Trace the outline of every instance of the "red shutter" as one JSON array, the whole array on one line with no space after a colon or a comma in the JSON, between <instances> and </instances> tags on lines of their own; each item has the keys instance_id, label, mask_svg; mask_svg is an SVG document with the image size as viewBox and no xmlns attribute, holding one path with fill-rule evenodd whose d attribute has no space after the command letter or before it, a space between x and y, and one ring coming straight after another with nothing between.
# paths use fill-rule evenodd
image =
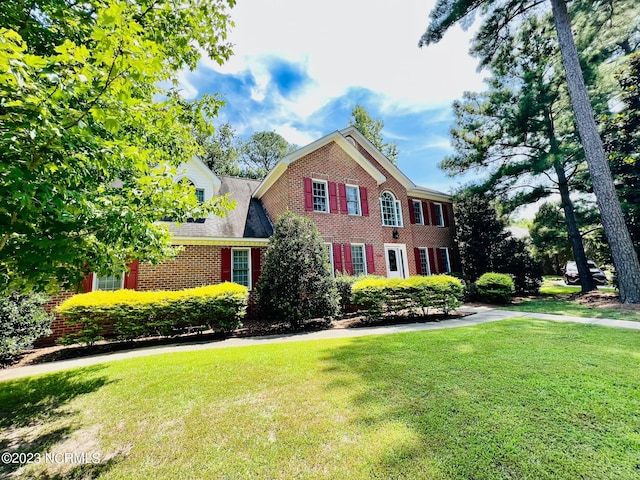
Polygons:
<instances>
[{"instance_id":1,"label":"red shutter","mask_svg":"<svg viewBox=\"0 0 640 480\"><path fill-rule=\"evenodd\" d=\"M367 188L365 187L359 187L361 203L362 213L363 216L369 216L369 208L368 201Z\"/></svg>"},{"instance_id":2,"label":"red shutter","mask_svg":"<svg viewBox=\"0 0 640 480\"><path fill-rule=\"evenodd\" d=\"M333 213L338 213L337 189L337 184L334 182L328 182L329 196L329 200L330 212Z\"/></svg>"},{"instance_id":3,"label":"red shutter","mask_svg":"<svg viewBox=\"0 0 640 480\"><path fill-rule=\"evenodd\" d=\"M304 178L304 184L305 206L305 211L313 211L313 199L312 182L311 178Z\"/></svg>"},{"instance_id":4,"label":"red shutter","mask_svg":"<svg viewBox=\"0 0 640 480\"><path fill-rule=\"evenodd\" d=\"M430 203L430 209L432 221L433 226L434 225L438 225L437 222L436 210L435 205L434 203Z\"/></svg>"},{"instance_id":5,"label":"red shutter","mask_svg":"<svg viewBox=\"0 0 640 480\"><path fill-rule=\"evenodd\" d=\"M367 273L372 274L376 273L375 272L375 262L374 258L373 245L369 244L365 245L367 264Z\"/></svg>"},{"instance_id":6,"label":"red shutter","mask_svg":"<svg viewBox=\"0 0 640 480\"><path fill-rule=\"evenodd\" d=\"M231 281L231 248L221 248L221 282L227 281Z\"/></svg>"},{"instance_id":7,"label":"red shutter","mask_svg":"<svg viewBox=\"0 0 640 480\"><path fill-rule=\"evenodd\" d=\"M429 204L425 201L423 201L422 204L423 211L424 223L426 225L431 225L429 210Z\"/></svg>"},{"instance_id":8,"label":"red shutter","mask_svg":"<svg viewBox=\"0 0 640 480\"><path fill-rule=\"evenodd\" d=\"M338 186L340 200L340 209L341 213L345 214L348 213L346 194L346 188L345 184L341 183Z\"/></svg>"},{"instance_id":9,"label":"red shutter","mask_svg":"<svg viewBox=\"0 0 640 480\"><path fill-rule=\"evenodd\" d=\"M459 265L459 257L457 248L454 247L449 249L449 256L451 271L454 272L459 272L462 270L461 269Z\"/></svg>"},{"instance_id":10,"label":"red shutter","mask_svg":"<svg viewBox=\"0 0 640 480\"><path fill-rule=\"evenodd\" d=\"M252 288L255 288L259 279L261 272L261 248L251 248L251 264L252 284Z\"/></svg>"},{"instance_id":11,"label":"red shutter","mask_svg":"<svg viewBox=\"0 0 640 480\"><path fill-rule=\"evenodd\" d=\"M444 227L449 227L450 225L449 214L450 216L450 205L448 204L442 204L442 211L443 215Z\"/></svg>"},{"instance_id":12,"label":"red shutter","mask_svg":"<svg viewBox=\"0 0 640 480\"><path fill-rule=\"evenodd\" d=\"M93 288L93 282L94 274L90 272L85 278L82 283L82 292L85 293L91 292Z\"/></svg>"},{"instance_id":13,"label":"red shutter","mask_svg":"<svg viewBox=\"0 0 640 480\"><path fill-rule=\"evenodd\" d=\"M129 273L125 274L124 281L124 289L136 290L138 285L138 276L139 264L138 259L128 264L129 269Z\"/></svg>"},{"instance_id":14,"label":"red shutter","mask_svg":"<svg viewBox=\"0 0 640 480\"><path fill-rule=\"evenodd\" d=\"M434 248L428 248L428 252L429 262L432 275L433 274L438 274L439 272L439 265L437 261L436 253Z\"/></svg>"},{"instance_id":15,"label":"red shutter","mask_svg":"<svg viewBox=\"0 0 640 480\"><path fill-rule=\"evenodd\" d=\"M426 272L422 272L421 264L420 259L420 249L416 247L415 249L414 247L414 253L415 259L416 271L417 275L421 275Z\"/></svg>"},{"instance_id":16,"label":"red shutter","mask_svg":"<svg viewBox=\"0 0 640 480\"><path fill-rule=\"evenodd\" d=\"M333 247L333 252L334 270L338 272L342 272L343 270L342 257L342 253L341 244L335 243L331 246Z\"/></svg>"},{"instance_id":17,"label":"red shutter","mask_svg":"<svg viewBox=\"0 0 640 480\"><path fill-rule=\"evenodd\" d=\"M352 260L351 245L349 244L345 244L343 245L344 253L344 259L345 263L344 268L345 270L349 275L353 275L353 267Z\"/></svg>"},{"instance_id":18,"label":"red shutter","mask_svg":"<svg viewBox=\"0 0 640 480\"><path fill-rule=\"evenodd\" d=\"M410 217L410 223L415 225L416 221L415 213L414 208L413 201L410 197L408 200L409 213Z\"/></svg>"}]
</instances>

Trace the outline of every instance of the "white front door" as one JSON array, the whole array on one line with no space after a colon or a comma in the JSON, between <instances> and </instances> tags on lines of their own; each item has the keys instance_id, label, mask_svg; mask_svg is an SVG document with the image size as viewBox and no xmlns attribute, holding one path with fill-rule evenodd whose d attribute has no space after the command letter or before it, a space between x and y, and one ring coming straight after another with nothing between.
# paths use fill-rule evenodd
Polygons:
<instances>
[{"instance_id":1,"label":"white front door","mask_svg":"<svg viewBox=\"0 0 640 480\"><path fill-rule=\"evenodd\" d=\"M385 244L385 256L387 272L387 278L407 278L408 274L408 269L406 247L404 244Z\"/></svg>"}]
</instances>

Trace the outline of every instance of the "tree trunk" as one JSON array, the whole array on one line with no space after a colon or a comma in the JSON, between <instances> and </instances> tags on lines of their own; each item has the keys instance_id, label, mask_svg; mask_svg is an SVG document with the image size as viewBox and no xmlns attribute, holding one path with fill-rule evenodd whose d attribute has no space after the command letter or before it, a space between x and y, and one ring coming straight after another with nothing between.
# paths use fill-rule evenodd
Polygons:
<instances>
[{"instance_id":1,"label":"tree trunk","mask_svg":"<svg viewBox=\"0 0 640 480\"><path fill-rule=\"evenodd\" d=\"M577 51L573 37L565 0L551 0L554 18L563 64L565 70L571 102L590 174L605 233L609 243L618 278L621 303L640 303L640 263L634 249L622 212L593 113L580 67Z\"/></svg>"},{"instance_id":2,"label":"tree trunk","mask_svg":"<svg viewBox=\"0 0 640 480\"><path fill-rule=\"evenodd\" d=\"M563 165L556 159L554 166L558 179L558 184L563 208L564 212L568 236L572 248L580 279L582 293L586 293L597 288L589 269L582 239L577 223L573 203L571 199L567 180Z\"/></svg>"}]
</instances>

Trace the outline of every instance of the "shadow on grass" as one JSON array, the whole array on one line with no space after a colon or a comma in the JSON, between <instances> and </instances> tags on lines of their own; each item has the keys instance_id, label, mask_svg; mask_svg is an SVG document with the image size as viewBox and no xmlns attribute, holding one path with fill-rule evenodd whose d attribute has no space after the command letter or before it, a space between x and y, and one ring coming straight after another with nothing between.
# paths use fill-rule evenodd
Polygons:
<instances>
[{"instance_id":1,"label":"shadow on grass","mask_svg":"<svg viewBox=\"0 0 640 480\"><path fill-rule=\"evenodd\" d=\"M381 478L635 478L640 468L640 458L632 445L640 446L637 437L637 407L640 397L637 387L640 377L637 358L639 335L587 326L516 320L451 331L355 338L348 345L327 351L326 368L339 378L330 388L352 391L350 410L357 412L354 422L368 433L362 442L379 443L378 447L364 452L373 477ZM612 355L612 345L620 349L620 355Z\"/></svg>"},{"instance_id":2,"label":"shadow on grass","mask_svg":"<svg viewBox=\"0 0 640 480\"><path fill-rule=\"evenodd\" d=\"M0 452L14 454L13 459L18 459L20 454L27 454L29 458L42 458L57 445L65 441L80 427L76 412L70 409L68 404L76 398L96 391L109 383L107 377L100 375L101 365L87 368L66 371L39 377L0 382ZM48 476L46 472L38 474L36 478L60 479L65 478L91 478L113 465L115 459L111 458L103 462L94 464L79 464L63 474L55 474ZM2 461L0 465L0 478L9 478L12 474L16 475L22 464Z\"/></svg>"}]
</instances>

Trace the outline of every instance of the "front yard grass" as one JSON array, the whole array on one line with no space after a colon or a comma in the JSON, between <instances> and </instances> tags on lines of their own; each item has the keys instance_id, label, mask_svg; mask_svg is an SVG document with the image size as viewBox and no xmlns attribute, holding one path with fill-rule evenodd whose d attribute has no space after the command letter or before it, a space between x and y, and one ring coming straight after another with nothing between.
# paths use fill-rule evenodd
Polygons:
<instances>
[{"instance_id":1,"label":"front yard grass","mask_svg":"<svg viewBox=\"0 0 640 480\"><path fill-rule=\"evenodd\" d=\"M600 305L596 303L591 305L582 303L571 297L580 293L580 286L565 286L560 277L545 277L540 293L536 298L524 298L517 303L503 308L509 310L526 312L552 314L575 316L580 317L607 318L619 320L640 321L640 309L611 308L606 305ZM598 291L605 292L614 292L613 287L598 287Z\"/></svg>"},{"instance_id":2,"label":"front yard grass","mask_svg":"<svg viewBox=\"0 0 640 480\"><path fill-rule=\"evenodd\" d=\"M640 332L584 325L517 319L464 328L322 341L287 343L151 356L37 377L0 383L0 451L100 453L100 464L32 464L26 469L0 464L0 476L23 478L117 478L135 479L246 478L427 479L472 478L637 479L640 465Z\"/></svg>"}]
</instances>

